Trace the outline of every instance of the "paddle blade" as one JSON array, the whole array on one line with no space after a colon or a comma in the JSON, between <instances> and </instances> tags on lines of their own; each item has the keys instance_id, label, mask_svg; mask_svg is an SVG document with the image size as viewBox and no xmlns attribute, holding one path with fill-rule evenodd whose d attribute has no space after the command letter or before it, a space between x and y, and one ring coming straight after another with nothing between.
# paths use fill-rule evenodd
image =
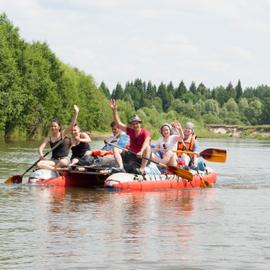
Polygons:
<instances>
[{"instance_id":1,"label":"paddle blade","mask_svg":"<svg viewBox=\"0 0 270 270\"><path fill-rule=\"evenodd\" d=\"M193 174L186 170L184 170L178 167L174 166L168 166L168 169L171 171L175 174L181 177L190 181L194 180L193 179Z\"/></svg>"},{"instance_id":2,"label":"paddle blade","mask_svg":"<svg viewBox=\"0 0 270 270\"><path fill-rule=\"evenodd\" d=\"M20 175L16 175L12 176L7 179L6 179L4 183L7 184L17 184L22 183L22 176Z\"/></svg>"},{"instance_id":3,"label":"paddle blade","mask_svg":"<svg viewBox=\"0 0 270 270\"><path fill-rule=\"evenodd\" d=\"M202 157L206 160L214 162L225 162L227 157L227 153L226 150L220 149L208 148L210 149L206 149L201 152L200 155Z\"/></svg>"}]
</instances>

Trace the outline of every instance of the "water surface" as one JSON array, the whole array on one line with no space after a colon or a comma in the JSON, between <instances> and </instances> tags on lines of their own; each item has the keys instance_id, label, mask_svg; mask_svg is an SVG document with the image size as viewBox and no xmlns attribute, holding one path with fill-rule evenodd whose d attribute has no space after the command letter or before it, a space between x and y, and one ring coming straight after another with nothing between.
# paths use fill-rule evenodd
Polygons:
<instances>
[{"instance_id":1,"label":"water surface","mask_svg":"<svg viewBox=\"0 0 270 270\"><path fill-rule=\"evenodd\" d=\"M90 190L72 188L40 187L25 185L0 185L0 269L268 269L270 257L270 236L269 229L270 181L269 176L270 142L233 140L204 140L200 142L201 150L209 147L224 148L228 150L228 159L226 163L207 163L218 172L218 182L215 188L177 191L141 192L110 192L102 189ZM2 182L10 175L22 173L38 158L35 144L0 144L0 177ZM96 142L96 147L100 146L102 142Z\"/></svg>"}]
</instances>

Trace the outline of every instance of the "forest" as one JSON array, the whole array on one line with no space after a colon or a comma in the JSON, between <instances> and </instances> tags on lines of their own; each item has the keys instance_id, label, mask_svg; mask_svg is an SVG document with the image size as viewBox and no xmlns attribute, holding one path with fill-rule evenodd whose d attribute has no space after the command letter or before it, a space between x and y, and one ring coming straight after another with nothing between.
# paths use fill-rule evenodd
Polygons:
<instances>
[{"instance_id":1,"label":"forest","mask_svg":"<svg viewBox=\"0 0 270 270\"><path fill-rule=\"evenodd\" d=\"M249 126L264 125L270 125L270 88L267 84L242 89L240 78L235 85L230 81L227 86L218 86L210 89L202 82L197 85L194 81L188 87L180 77L178 86L170 82L155 85L151 81L145 82L138 78L131 81L127 81L125 85L117 84L114 89L109 89L103 81L99 86L95 82L94 77L76 68L61 62L46 43L37 41L30 43L23 40L20 36L19 29L12 24L5 14L0 14L0 133L2 138L21 138L28 139L39 138L48 132L50 121L56 117L62 122L63 126L67 125L71 117L73 104L80 106L79 123L82 129L99 133L109 132L112 119L112 114L107 101L112 98L117 100L122 121L127 122L130 116L136 112L142 119L144 124L152 133L155 138L159 133L159 126L164 122L169 122L176 119L183 123L188 120L194 122L200 136L209 136L206 128L208 124L228 124Z\"/></svg>"}]
</instances>

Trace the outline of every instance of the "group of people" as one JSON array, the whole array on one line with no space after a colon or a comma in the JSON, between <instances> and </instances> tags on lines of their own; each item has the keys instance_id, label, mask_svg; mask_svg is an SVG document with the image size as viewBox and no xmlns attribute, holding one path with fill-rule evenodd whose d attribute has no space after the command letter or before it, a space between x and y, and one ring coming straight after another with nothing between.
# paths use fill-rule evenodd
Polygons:
<instances>
[{"instance_id":1,"label":"group of people","mask_svg":"<svg viewBox=\"0 0 270 270\"><path fill-rule=\"evenodd\" d=\"M53 119L51 123L51 129L50 136L46 137L42 143L39 148L39 152L40 160L37 164L37 168L54 170L58 168L65 167L69 165L74 165L78 163L79 159L91 153L90 148L91 138L87 132L81 132L79 127L77 123L77 119L79 112L78 106L74 105L74 113L71 121L67 129L62 130L61 124L58 119ZM52 152L52 156L50 160L44 159L44 150L47 144L51 144L50 145ZM71 158L69 158L69 149L72 153ZM71 133L71 138L67 136Z\"/></svg>"},{"instance_id":2,"label":"group of people","mask_svg":"<svg viewBox=\"0 0 270 270\"><path fill-rule=\"evenodd\" d=\"M142 121L138 115L132 116L128 124L123 123L120 118L115 100L111 100L109 105L112 110L114 120L111 125L113 135L106 140L102 151L111 154L103 158L114 161L115 166L114 170L118 172L133 172L144 174L149 164L157 164L169 166L180 166L185 169L191 167L196 168L198 164L198 141L194 132L194 125L190 122L186 123L184 130L178 120L170 124L165 122L161 127L160 132L161 136L155 144L152 144L150 132L146 129L142 127ZM45 138L39 148L40 162L36 165L41 168L54 170L58 168L76 165L82 158L93 155L93 153L90 149L91 138L88 133L80 131L77 121L79 108L74 104L74 113L68 129L62 130L59 120L55 119L51 122L51 135ZM50 160L44 159L43 150L48 143L52 151L52 157ZM70 158L68 158L70 149L72 153ZM71 139L67 136L71 132Z\"/></svg>"}]
</instances>

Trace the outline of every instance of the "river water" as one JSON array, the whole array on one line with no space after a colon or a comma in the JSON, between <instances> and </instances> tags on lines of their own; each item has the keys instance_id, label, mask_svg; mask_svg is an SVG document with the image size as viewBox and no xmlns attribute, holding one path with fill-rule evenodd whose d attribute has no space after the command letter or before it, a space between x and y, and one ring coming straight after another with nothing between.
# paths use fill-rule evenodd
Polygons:
<instances>
[{"instance_id":1,"label":"river water","mask_svg":"<svg viewBox=\"0 0 270 270\"><path fill-rule=\"evenodd\" d=\"M215 188L177 191L141 192L113 192L101 189L90 190L71 188L67 189L31 186L27 185L0 185L0 269L269 269L270 259L270 172L269 168L270 154L270 142L235 140L200 140L200 150L211 147L228 149L228 159L226 163L207 163L218 172L218 181ZM0 146L0 182L2 183L8 176L24 172L37 158L36 145L22 144L2 144ZM100 146L102 142L95 142L96 146Z\"/></svg>"}]
</instances>

